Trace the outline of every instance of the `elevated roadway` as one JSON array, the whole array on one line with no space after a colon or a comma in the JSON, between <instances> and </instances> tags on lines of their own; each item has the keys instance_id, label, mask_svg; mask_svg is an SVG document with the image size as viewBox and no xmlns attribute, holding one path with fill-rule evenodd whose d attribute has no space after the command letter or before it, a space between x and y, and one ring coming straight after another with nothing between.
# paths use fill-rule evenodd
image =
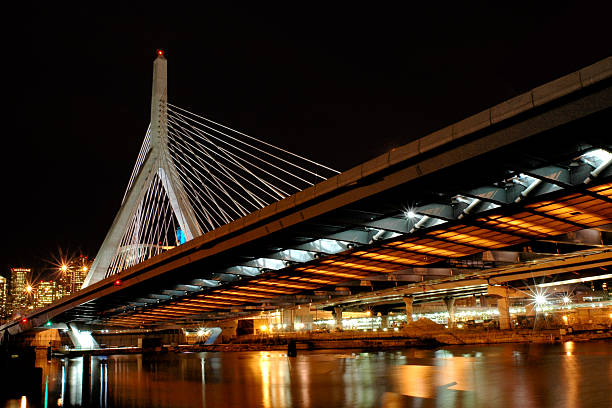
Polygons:
<instances>
[{"instance_id":1,"label":"elevated roadway","mask_svg":"<svg viewBox=\"0 0 612 408\"><path fill-rule=\"evenodd\" d=\"M0 327L0 332L14 334L50 323L72 323L108 327L151 327L169 324L182 324L247 315L253 312L344 296L342 288L368 292L460 275L464 271L483 270L505 264L504 254L550 253L569 254L578 250L600 248L598 259L580 270L580 274L609 265L609 237L612 221L612 179L611 156L612 58L608 58L546 84L426 136L410 142L347 171L90 286L71 296ZM548 276L568 271L552 270Z\"/></svg>"}]
</instances>

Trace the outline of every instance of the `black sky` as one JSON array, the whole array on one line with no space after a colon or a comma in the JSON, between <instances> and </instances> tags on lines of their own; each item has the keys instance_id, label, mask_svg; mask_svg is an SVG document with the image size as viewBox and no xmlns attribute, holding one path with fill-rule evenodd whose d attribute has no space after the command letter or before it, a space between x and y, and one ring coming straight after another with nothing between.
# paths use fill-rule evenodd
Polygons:
<instances>
[{"instance_id":1,"label":"black sky","mask_svg":"<svg viewBox=\"0 0 612 408\"><path fill-rule=\"evenodd\" d=\"M171 102L338 169L343 170L552 79L611 55L610 7L602 3L552 3L545 5L510 3L513 7L499 8L438 3L419 8L361 7L349 3L344 7L315 6L308 2L299 7L266 7L257 2L255 6L183 6L156 12L122 8L61 10L55 4L25 8L4 13L5 96L2 165L4 175L1 272L5 274L10 266L39 264L61 248L94 256L117 210L148 123L152 66L156 48L164 48L169 62L169 97Z\"/></svg>"}]
</instances>

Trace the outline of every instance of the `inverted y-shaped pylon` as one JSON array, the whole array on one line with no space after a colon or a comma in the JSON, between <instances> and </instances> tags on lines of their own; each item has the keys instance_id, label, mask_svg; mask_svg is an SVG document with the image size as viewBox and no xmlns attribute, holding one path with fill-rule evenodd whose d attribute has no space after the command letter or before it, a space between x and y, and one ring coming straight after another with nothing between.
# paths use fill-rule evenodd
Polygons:
<instances>
[{"instance_id":1,"label":"inverted y-shaped pylon","mask_svg":"<svg viewBox=\"0 0 612 408\"><path fill-rule=\"evenodd\" d=\"M149 243L148 249L141 241L143 234L149 232L142 230L145 203L148 199L147 194L152 195L152 191L162 188L186 241L202 234L189 199L178 176L177 171L168 151L167 100L167 60L160 52L153 65L153 80L151 106L151 123L139 156L140 163L137 162L121 206L107 234L84 283L85 287L123 269L146 259L146 253L157 252L162 248L151 248L161 242ZM129 241L135 242L130 246L120 244L129 244ZM156 211L162 211L161 207Z\"/></svg>"},{"instance_id":2,"label":"inverted y-shaped pylon","mask_svg":"<svg viewBox=\"0 0 612 408\"><path fill-rule=\"evenodd\" d=\"M146 134L120 208L87 276L84 287L139 263L168 249L185 242L303 189L338 172L330 168L169 103L167 99L167 60L160 52L154 64L151 110L151 122Z\"/></svg>"}]
</instances>

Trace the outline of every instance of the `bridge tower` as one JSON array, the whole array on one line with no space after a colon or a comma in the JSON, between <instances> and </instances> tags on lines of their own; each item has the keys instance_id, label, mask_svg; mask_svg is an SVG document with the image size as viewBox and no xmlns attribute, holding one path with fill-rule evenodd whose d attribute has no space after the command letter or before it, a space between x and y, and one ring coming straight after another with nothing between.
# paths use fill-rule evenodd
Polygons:
<instances>
[{"instance_id":1,"label":"bridge tower","mask_svg":"<svg viewBox=\"0 0 612 408\"><path fill-rule=\"evenodd\" d=\"M136 170L127 190L121 206L97 254L83 285L86 287L105 278L113 261L121 249L121 243L132 218L140 218L140 206L146 193L154 179L158 178L169 201L175 217L187 241L202 234L202 230L197 221L193 208L185 191L169 152L168 143L167 96L167 60L160 49L153 64L153 77L150 120L149 139L148 146L142 151L145 155L141 164ZM136 225L141 224L138 219Z\"/></svg>"}]
</instances>

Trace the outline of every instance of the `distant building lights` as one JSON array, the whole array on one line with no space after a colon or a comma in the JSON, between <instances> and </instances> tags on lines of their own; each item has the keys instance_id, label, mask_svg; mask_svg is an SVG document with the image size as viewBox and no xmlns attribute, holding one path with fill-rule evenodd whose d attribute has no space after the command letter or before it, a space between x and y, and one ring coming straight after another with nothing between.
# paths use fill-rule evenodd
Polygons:
<instances>
[{"instance_id":1,"label":"distant building lights","mask_svg":"<svg viewBox=\"0 0 612 408\"><path fill-rule=\"evenodd\" d=\"M563 303L567 304L571 302L571 300L568 296L564 296L562 300L563 300Z\"/></svg>"}]
</instances>

